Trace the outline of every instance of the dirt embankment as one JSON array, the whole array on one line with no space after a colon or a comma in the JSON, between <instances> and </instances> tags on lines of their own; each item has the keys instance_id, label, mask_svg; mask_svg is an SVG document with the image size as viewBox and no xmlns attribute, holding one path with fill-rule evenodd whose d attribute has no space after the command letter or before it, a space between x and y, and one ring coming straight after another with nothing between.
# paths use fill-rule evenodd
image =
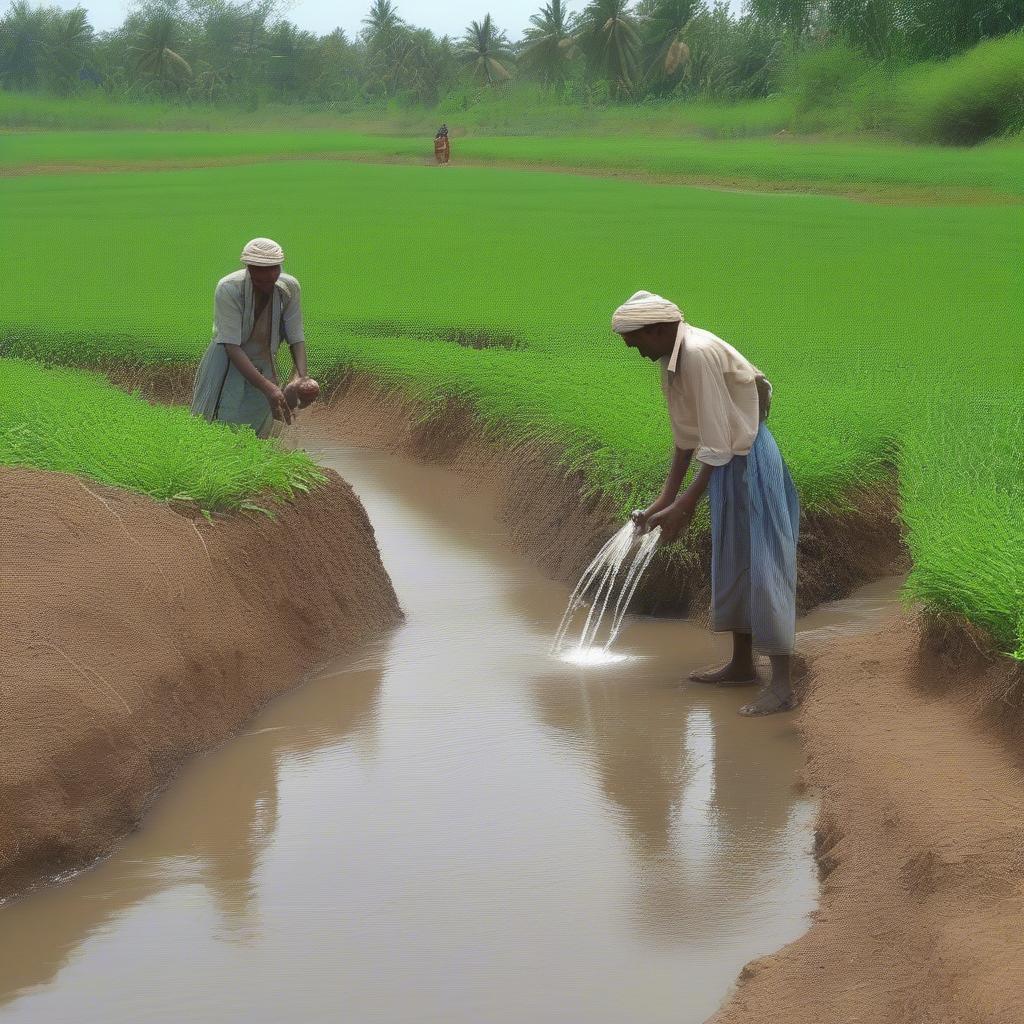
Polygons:
<instances>
[{"instance_id":1,"label":"dirt embankment","mask_svg":"<svg viewBox=\"0 0 1024 1024\"><path fill-rule=\"evenodd\" d=\"M453 403L427 418L416 404L379 389L364 375L351 375L329 391L329 399L306 413L304 430L359 443L402 449L418 458L449 464L473 477L484 479L501 495L504 522L517 546L553 577L572 587L612 530L621 526L621 515L609 500L596 497L580 500L586 484L579 474L568 474L559 466L556 448L539 444L510 445L502 439L487 438L469 405ZM909 563L902 537L894 484L851 496L854 510L842 515L802 514L799 553L798 610L802 613L822 602L843 597L862 582L907 570ZM710 601L710 538L689 557L670 560L659 553L635 598L634 609L649 614L688 615L706 622Z\"/></svg>"},{"instance_id":2,"label":"dirt embankment","mask_svg":"<svg viewBox=\"0 0 1024 1024\"><path fill-rule=\"evenodd\" d=\"M781 951L747 965L732 998L709 1024L1020 1024L1024 1019L1024 770L1018 751L1006 741L1007 726L1020 725L1024 673L1002 660L982 655L955 667L933 655L918 623L901 616L877 633L844 639L815 657L798 721L806 753L805 777L821 800L815 848L823 878L820 906L809 931ZM999 706L999 729L991 717Z\"/></svg>"},{"instance_id":3,"label":"dirt embankment","mask_svg":"<svg viewBox=\"0 0 1024 1024\"><path fill-rule=\"evenodd\" d=\"M0 840L0 876L7 887L48 868L83 863L136 821L153 793L186 754L216 741L321 655L395 620L397 610L361 508L341 482L285 513L279 526L257 519L214 530L128 495L96 489L96 497L68 478L21 472L0 474L6 536L24 538L3 596L3 729ZM1024 672L972 644L969 632L900 615L878 633L844 639L812 654L799 719L807 757L804 781L822 800L816 847L823 877L822 900L808 933L777 953L750 964L713 1024L1018 1024L1024 1020L1024 831L1024 769L1008 739L1024 735ZM415 408L352 378L304 421L305 435L402 448L422 458L445 462L499 485L507 528L518 544L557 578L572 584L616 519L607 503L579 500L580 479L562 474L548 450L488 442L468 409L453 406L422 423ZM845 594L863 580L905 568L894 499L878 493L864 496L856 515L802 522L800 606ZM707 550L685 566L664 566L643 601L647 610L702 613ZM167 380L153 391L166 399L176 388ZM350 580L364 581L355 605ZM326 530L338 536L337 544L322 545Z\"/></svg>"},{"instance_id":4,"label":"dirt embankment","mask_svg":"<svg viewBox=\"0 0 1024 1024\"><path fill-rule=\"evenodd\" d=\"M815 846L823 878L821 903L808 933L776 954L750 964L713 1024L1020 1024L1024 1019L1024 857L1024 769L1007 740L1024 732L1024 670L970 642L967 630L899 614L880 632L838 640L829 648L809 651L799 722L807 757L803 781L822 801ZM611 509L597 500L580 503L579 480L557 470L551 452L486 441L469 409L452 407L424 422L416 409L354 377L307 421L312 434L401 449L450 464L499 486L507 529L525 552L570 586L615 522ZM838 520L807 517L801 525L800 606L847 594L862 581L907 568L894 499L883 493L860 496L860 512ZM644 599L645 607L702 614L708 593L692 579L706 580L708 552L702 550L688 567L664 567Z\"/></svg>"},{"instance_id":5,"label":"dirt embankment","mask_svg":"<svg viewBox=\"0 0 1024 1024\"><path fill-rule=\"evenodd\" d=\"M212 524L177 513L143 497L58 474L6 468L0 471L0 534L3 538L3 586L0 596L0 897L49 876L86 865L136 825L153 797L187 757L220 742L271 697L292 686L312 667L395 625L401 615L365 512L349 486L333 473L325 487L282 508L276 517L232 515Z\"/></svg>"}]
</instances>

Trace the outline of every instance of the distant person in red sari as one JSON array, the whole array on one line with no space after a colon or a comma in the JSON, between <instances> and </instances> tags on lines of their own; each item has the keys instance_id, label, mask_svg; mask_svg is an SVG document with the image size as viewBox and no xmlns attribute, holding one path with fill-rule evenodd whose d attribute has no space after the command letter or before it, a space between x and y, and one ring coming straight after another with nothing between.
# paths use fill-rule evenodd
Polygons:
<instances>
[{"instance_id":1,"label":"distant person in red sari","mask_svg":"<svg viewBox=\"0 0 1024 1024\"><path fill-rule=\"evenodd\" d=\"M448 128L446 124L443 124L434 137L434 148L435 158L440 166L448 163L450 158L450 144L448 134Z\"/></svg>"}]
</instances>

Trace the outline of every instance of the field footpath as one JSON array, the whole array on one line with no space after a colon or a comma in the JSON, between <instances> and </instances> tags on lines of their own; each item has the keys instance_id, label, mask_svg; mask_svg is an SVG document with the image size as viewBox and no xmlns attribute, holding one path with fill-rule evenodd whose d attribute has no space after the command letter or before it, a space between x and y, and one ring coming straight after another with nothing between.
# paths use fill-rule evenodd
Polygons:
<instances>
[{"instance_id":1,"label":"field footpath","mask_svg":"<svg viewBox=\"0 0 1024 1024\"><path fill-rule=\"evenodd\" d=\"M325 486L278 507L274 518L238 512L210 524L139 495L58 473L0 468L0 521L5 539L5 578L0 603L0 687L3 733L0 757L0 899L82 867L106 853L137 823L185 759L224 741L272 697L293 686L316 665L347 652L396 624L402 616L364 509L349 486L331 472Z\"/></svg>"},{"instance_id":2,"label":"field footpath","mask_svg":"<svg viewBox=\"0 0 1024 1024\"><path fill-rule=\"evenodd\" d=\"M917 612L896 615L883 629L799 653L801 706L797 719L807 761L800 783L820 798L815 851L823 881L820 905L809 931L790 946L746 966L731 997L709 1024L820 1024L833 1021L879 1024L1018 1024L1024 1017L1024 951L1017 938L1024 927L1024 765L1015 749L1024 733L1024 667L991 651L953 622L927 621ZM615 522L599 501L579 502L578 483L558 469L549 452L504 447L486 439L468 409L449 409L431 419L396 392L383 392L362 376L352 376L309 415L311 433L436 460L500 487L505 525L523 553L570 586ZM905 552L891 541L896 521L874 521L874 535L833 529L827 548L800 553L834 565L851 549L874 551L876 576L904 567ZM832 589L844 594L871 574L868 562L845 561L845 586L833 576ZM694 592L688 601L696 618L707 593ZM655 589L680 582L654 569ZM688 566L686 576L707 575L707 564Z\"/></svg>"},{"instance_id":3,"label":"field footpath","mask_svg":"<svg viewBox=\"0 0 1024 1024\"><path fill-rule=\"evenodd\" d=\"M917 206L1024 206L1024 195L981 186L961 185L924 185L877 183L855 183L817 179L785 179L727 174L662 173L631 168L567 166L563 163L539 160L503 160L460 158L443 171L448 173L461 167L552 173L627 181L664 186L700 188L718 191L786 195L827 195L878 205ZM396 154L362 153L356 151L230 155L172 159L47 162L7 165L0 163L0 179L29 176L170 171L306 161L363 163L381 165L435 166L433 158Z\"/></svg>"}]
</instances>

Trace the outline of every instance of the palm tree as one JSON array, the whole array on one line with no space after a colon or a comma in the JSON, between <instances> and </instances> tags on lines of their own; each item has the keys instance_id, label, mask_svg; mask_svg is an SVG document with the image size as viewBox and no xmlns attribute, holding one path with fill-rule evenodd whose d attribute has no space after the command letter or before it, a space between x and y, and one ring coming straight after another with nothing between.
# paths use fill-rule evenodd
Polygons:
<instances>
[{"instance_id":1,"label":"palm tree","mask_svg":"<svg viewBox=\"0 0 1024 1024\"><path fill-rule=\"evenodd\" d=\"M539 12L530 17L530 26L525 30L521 58L524 63L539 72L545 84L558 83L564 81L567 62L575 57L578 48L574 36L579 18L567 11L563 0L550 0Z\"/></svg>"},{"instance_id":2,"label":"palm tree","mask_svg":"<svg viewBox=\"0 0 1024 1024\"><path fill-rule=\"evenodd\" d=\"M192 68L182 55L172 47L177 46L178 25L170 12L159 12L152 15L144 24L137 43L129 49L135 56L135 72L155 81L161 92L171 88L179 88L183 82L192 77Z\"/></svg>"},{"instance_id":3,"label":"palm tree","mask_svg":"<svg viewBox=\"0 0 1024 1024\"><path fill-rule=\"evenodd\" d=\"M49 27L49 14L44 8L31 6L27 0L15 0L0 23L0 83L6 87L29 88L37 86L45 68Z\"/></svg>"},{"instance_id":4,"label":"palm tree","mask_svg":"<svg viewBox=\"0 0 1024 1024\"><path fill-rule=\"evenodd\" d=\"M372 46L376 43L390 43L398 31L404 24L397 11L396 5L389 0L375 0L362 23L365 27L364 32L364 38L368 45Z\"/></svg>"},{"instance_id":5,"label":"palm tree","mask_svg":"<svg viewBox=\"0 0 1024 1024\"><path fill-rule=\"evenodd\" d=\"M77 82L93 38L93 30L88 21L86 10L80 6L66 11L53 10L48 35L47 52L51 85L59 92L68 93Z\"/></svg>"},{"instance_id":6,"label":"palm tree","mask_svg":"<svg viewBox=\"0 0 1024 1024\"><path fill-rule=\"evenodd\" d=\"M640 42L636 21L628 0L592 0L582 14L580 44L593 71L608 82L615 93L629 94L636 83Z\"/></svg>"},{"instance_id":7,"label":"palm tree","mask_svg":"<svg viewBox=\"0 0 1024 1024\"><path fill-rule=\"evenodd\" d=\"M400 58L399 50L408 31L406 25L399 16L395 4L390 0L375 0L363 22L363 38L366 45L366 62L370 91L379 91L386 95L393 91L394 82L397 75L396 63Z\"/></svg>"},{"instance_id":8,"label":"palm tree","mask_svg":"<svg viewBox=\"0 0 1024 1024\"><path fill-rule=\"evenodd\" d=\"M512 51L505 32L497 29L494 25L490 14L486 14L483 22L472 22L461 40L458 53L462 62L468 66L474 79L490 85L508 80L511 76L509 66L512 59Z\"/></svg>"},{"instance_id":9,"label":"palm tree","mask_svg":"<svg viewBox=\"0 0 1024 1024\"><path fill-rule=\"evenodd\" d=\"M644 50L644 63L648 76L654 79L672 79L689 63L690 49L684 37L694 18L703 8L702 0L652 0L643 23Z\"/></svg>"}]
</instances>

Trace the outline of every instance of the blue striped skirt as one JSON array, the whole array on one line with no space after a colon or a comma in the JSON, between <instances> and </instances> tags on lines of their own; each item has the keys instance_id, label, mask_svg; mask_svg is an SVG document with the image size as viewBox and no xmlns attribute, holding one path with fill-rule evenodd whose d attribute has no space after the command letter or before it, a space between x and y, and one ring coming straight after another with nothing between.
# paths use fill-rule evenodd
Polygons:
<instances>
[{"instance_id":1,"label":"blue striped skirt","mask_svg":"<svg viewBox=\"0 0 1024 1024\"><path fill-rule=\"evenodd\" d=\"M730 462L713 470L708 487L712 522L712 604L711 627L714 631L751 632L754 650L765 655L788 655L794 650L796 581L796 557L800 512L797 492L772 434L762 421L749 455L733 457Z\"/></svg>"}]
</instances>

